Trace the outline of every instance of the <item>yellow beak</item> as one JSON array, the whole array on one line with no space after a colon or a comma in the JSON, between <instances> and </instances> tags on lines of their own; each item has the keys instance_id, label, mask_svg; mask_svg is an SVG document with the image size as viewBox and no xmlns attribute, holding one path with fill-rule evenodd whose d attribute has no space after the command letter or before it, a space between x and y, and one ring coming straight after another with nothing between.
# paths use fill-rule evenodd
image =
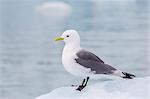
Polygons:
<instances>
[{"instance_id":1,"label":"yellow beak","mask_svg":"<svg viewBox=\"0 0 150 99\"><path fill-rule=\"evenodd\" d=\"M60 41L64 40L64 38L60 37L56 38L55 37L55 41Z\"/></svg>"}]
</instances>

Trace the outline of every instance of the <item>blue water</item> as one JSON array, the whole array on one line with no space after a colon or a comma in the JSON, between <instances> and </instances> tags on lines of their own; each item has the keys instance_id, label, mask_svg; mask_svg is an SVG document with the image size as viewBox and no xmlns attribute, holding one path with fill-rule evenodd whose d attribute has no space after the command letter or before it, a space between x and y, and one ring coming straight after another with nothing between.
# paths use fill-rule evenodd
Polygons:
<instances>
[{"instance_id":1,"label":"blue water","mask_svg":"<svg viewBox=\"0 0 150 99\"><path fill-rule=\"evenodd\" d=\"M92 0L61 0L61 2L63 1L70 6L71 11L68 16L63 15L63 11L61 14L63 16L44 16L36 11L35 7L47 1L45 0L2 0L0 9L1 13L0 16L1 20L0 43L0 99L32 99L35 97L48 92L58 87L79 83L81 80L81 78L74 77L65 71L61 63L61 52L64 45L63 43L58 43L54 42L54 38L61 35L62 32L67 29L76 29L80 33L81 39L81 45L96 54L101 58L107 63L120 69L134 74L141 77L145 76L149 76L149 69L150 63L148 55L148 51L149 45L148 41L150 40L149 33L150 33L149 28L149 15L150 11L149 4L148 0L122 0ZM52 0L58 2L59 0Z\"/></svg>"}]
</instances>

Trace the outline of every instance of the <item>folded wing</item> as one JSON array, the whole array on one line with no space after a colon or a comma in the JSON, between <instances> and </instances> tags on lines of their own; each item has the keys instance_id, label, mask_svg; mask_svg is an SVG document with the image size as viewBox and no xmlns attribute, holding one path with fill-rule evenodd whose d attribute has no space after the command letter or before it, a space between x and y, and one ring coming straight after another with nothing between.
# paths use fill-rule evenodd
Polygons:
<instances>
[{"instance_id":1,"label":"folded wing","mask_svg":"<svg viewBox=\"0 0 150 99\"><path fill-rule=\"evenodd\" d=\"M112 74L116 69L109 65L104 63L104 61L102 61L99 57L92 53L88 51L84 50L81 50L76 54L78 58L75 59L76 62L82 66L86 68L90 68L91 70L92 71L93 71L97 74Z\"/></svg>"}]
</instances>

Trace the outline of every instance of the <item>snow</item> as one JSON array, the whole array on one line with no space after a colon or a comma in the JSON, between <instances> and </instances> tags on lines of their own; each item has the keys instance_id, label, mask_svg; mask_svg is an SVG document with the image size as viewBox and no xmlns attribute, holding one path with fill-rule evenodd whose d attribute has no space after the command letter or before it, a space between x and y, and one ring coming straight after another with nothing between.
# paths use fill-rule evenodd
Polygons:
<instances>
[{"instance_id":1,"label":"snow","mask_svg":"<svg viewBox=\"0 0 150 99\"><path fill-rule=\"evenodd\" d=\"M129 80L123 79L119 79L108 81L99 82L95 84L91 84L86 87L85 89L80 92L80 91L75 90L75 87L64 87L58 88L47 94L43 95L40 96L35 99L150 99L150 77L145 77L143 78L137 78Z\"/></svg>"}]
</instances>

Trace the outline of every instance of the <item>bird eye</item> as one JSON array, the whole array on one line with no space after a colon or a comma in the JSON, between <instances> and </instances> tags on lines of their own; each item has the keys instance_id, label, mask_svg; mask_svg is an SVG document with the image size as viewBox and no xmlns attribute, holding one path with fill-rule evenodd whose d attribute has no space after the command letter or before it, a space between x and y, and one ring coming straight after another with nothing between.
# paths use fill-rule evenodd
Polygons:
<instances>
[{"instance_id":1,"label":"bird eye","mask_svg":"<svg viewBox=\"0 0 150 99\"><path fill-rule=\"evenodd\" d=\"M68 37L69 37L69 35L65 36Z\"/></svg>"}]
</instances>

